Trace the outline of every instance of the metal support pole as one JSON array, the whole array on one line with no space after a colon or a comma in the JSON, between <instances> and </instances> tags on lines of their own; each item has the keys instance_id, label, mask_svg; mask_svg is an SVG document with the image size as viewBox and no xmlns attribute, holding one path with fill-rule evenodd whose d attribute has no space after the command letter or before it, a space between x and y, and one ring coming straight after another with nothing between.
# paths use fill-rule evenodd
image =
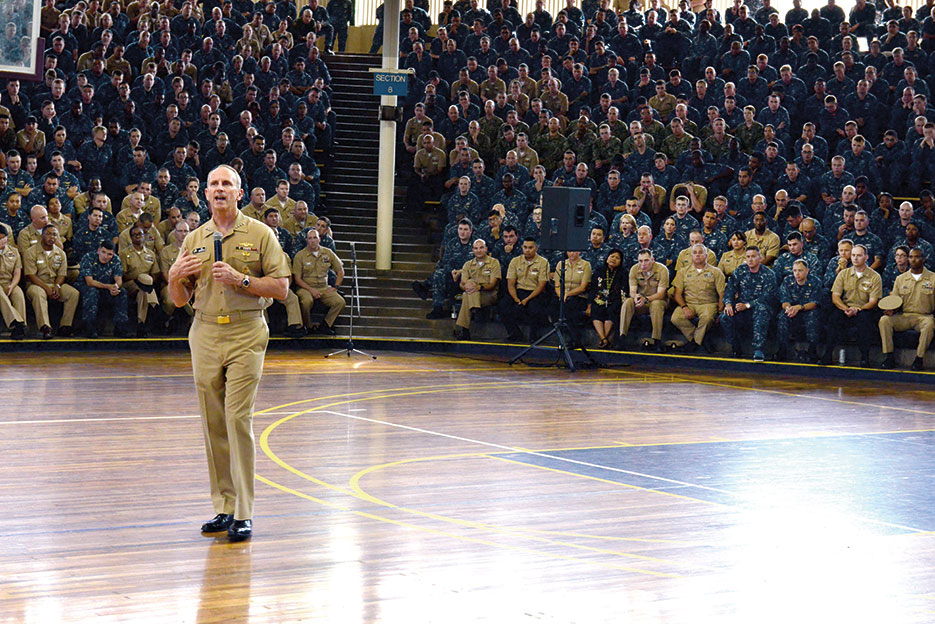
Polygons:
<instances>
[{"instance_id":1,"label":"metal support pole","mask_svg":"<svg viewBox=\"0 0 935 624\"><path fill-rule=\"evenodd\" d=\"M393 233L396 124L395 120L380 120L378 173L376 250L376 270L390 270L392 266L392 247ZM384 9L384 25L382 55L382 69L398 69L399 39L399 0L385 0ZM381 96L381 106L397 106L396 96Z\"/></svg>"}]
</instances>

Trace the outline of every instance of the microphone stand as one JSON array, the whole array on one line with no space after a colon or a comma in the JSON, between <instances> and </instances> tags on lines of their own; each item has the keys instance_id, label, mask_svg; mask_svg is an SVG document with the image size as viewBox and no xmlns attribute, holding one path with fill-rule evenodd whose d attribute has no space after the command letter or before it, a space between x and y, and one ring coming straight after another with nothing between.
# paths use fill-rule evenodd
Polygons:
<instances>
[{"instance_id":1,"label":"microphone stand","mask_svg":"<svg viewBox=\"0 0 935 624\"><path fill-rule=\"evenodd\" d=\"M356 247L354 242L350 242L351 259L352 267L352 289L350 297L350 311L348 340L344 349L333 352L324 356L325 358L344 353L348 358L354 353L374 359L378 357L355 348L353 341L353 330L355 307L356 303L358 318L360 317L360 302L356 252Z\"/></svg>"}]
</instances>

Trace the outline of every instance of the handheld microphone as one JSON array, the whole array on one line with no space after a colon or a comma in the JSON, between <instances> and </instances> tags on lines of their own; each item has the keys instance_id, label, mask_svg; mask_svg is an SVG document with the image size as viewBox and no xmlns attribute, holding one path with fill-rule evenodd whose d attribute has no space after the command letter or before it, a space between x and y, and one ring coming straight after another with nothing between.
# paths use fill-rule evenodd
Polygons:
<instances>
[{"instance_id":1,"label":"handheld microphone","mask_svg":"<svg viewBox=\"0 0 935 624\"><path fill-rule=\"evenodd\" d=\"M219 232L215 232L213 236L214 246L214 250L215 262L223 262L222 245L223 235Z\"/></svg>"}]
</instances>

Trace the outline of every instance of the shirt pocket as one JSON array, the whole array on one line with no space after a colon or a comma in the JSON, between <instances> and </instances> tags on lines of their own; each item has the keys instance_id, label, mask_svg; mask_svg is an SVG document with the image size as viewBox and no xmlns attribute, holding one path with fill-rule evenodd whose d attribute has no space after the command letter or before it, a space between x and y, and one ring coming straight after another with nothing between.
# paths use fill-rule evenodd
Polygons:
<instances>
[{"instance_id":1,"label":"shirt pocket","mask_svg":"<svg viewBox=\"0 0 935 624\"><path fill-rule=\"evenodd\" d=\"M262 272L261 257L259 251L237 251L229 264L237 270L248 275L257 276L261 276Z\"/></svg>"}]
</instances>

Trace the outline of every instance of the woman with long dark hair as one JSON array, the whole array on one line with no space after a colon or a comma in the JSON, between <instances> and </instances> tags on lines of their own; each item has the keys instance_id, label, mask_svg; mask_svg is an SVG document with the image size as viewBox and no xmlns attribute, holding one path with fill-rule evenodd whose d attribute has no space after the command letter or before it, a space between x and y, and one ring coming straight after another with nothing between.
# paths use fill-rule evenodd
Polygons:
<instances>
[{"instance_id":1,"label":"woman with long dark hair","mask_svg":"<svg viewBox=\"0 0 935 624\"><path fill-rule=\"evenodd\" d=\"M626 288L627 276L622 266L623 262L623 253L618 249L613 249L608 256L605 264L593 271L591 285L589 292L590 301L587 310L596 331L600 339L599 347L612 347L615 339L614 324L619 317L622 304L622 291Z\"/></svg>"}]
</instances>

